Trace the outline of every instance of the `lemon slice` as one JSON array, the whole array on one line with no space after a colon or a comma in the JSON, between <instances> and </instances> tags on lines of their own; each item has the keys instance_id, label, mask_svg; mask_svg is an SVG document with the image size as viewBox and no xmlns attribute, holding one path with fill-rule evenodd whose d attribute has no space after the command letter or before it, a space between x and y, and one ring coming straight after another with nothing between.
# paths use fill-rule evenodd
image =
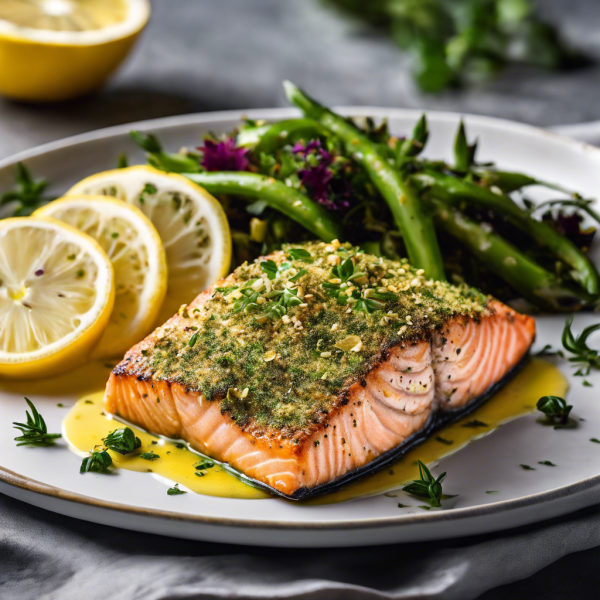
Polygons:
<instances>
[{"instance_id":1,"label":"lemon slice","mask_svg":"<svg viewBox=\"0 0 600 600\"><path fill-rule=\"evenodd\" d=\"M61 373L85 362L102 335L110 317L114 301L114 274L109 258L96 241L73 228L53 219L29 217L0 220L0 375L19 378L41 377Z\"/></svg>"},{"instance_id":2,"label":"lemon slice","mask_svg":"<svg viewBox=\"0 0 600 600\"><path fill-rule=\"evenodd\" d=\"M231 259L231 237L227 218L219 202L202 188L180 175L163 172L147 166L135 166L96 174L77 183L67 194L99 194L119 198L141 209L156 227L166 251L169 276L166 296L157 324L161 324L176 313L182 304L191 302L195 296L228 273Z\"/></svg>"},{"instance_id":3,"label":"lemon slice","mask_svg":"<svg viewBox=\"0 0 600 600\"><path fill-rule=\"evenodd\" d=\"M165 252L156 229L140 210L119 200L98 196L75 195L57 200L37 210L34 215L54 218L70 225L94 238L107 254L113 265L115 276L115 302L109 324L101 340L93 353L93 357L108 357L121 355L146 335L155 323L164 299L167 286L167 268Z\"/></svg>"},{"instance_id":4,"label":"lemon slice","mask_svg":"<svg viewBox=\"0 0 600 600\"><path fill-rule=\"evenodd\" d=\"M17 99L35 101L57 101L87 93L101 84L123 59L149 18L150 8L148 0L0 0L0 93Z\"/></svg>"}]
</instances>

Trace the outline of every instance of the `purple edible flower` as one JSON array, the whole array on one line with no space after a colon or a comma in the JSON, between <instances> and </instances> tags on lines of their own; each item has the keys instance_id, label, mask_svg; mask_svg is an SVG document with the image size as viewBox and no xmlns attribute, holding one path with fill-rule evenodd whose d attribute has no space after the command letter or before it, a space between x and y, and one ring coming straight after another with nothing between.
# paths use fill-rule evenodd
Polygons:
<instances>
[{"instance_id":1,"label":"purple edible flower","mask_svg":"<svg viewBox=\"0 0 600 600\"><path fill-rule=\"evenodd\" d=\"M202 166L208 171L246 171L249 165L249 162L245 155L249 151L244 148L237 148L233 138L229 138L216 142L208 139L204 141L204 146L197 149L203 153Z\"/></svg>"}]
</instances>

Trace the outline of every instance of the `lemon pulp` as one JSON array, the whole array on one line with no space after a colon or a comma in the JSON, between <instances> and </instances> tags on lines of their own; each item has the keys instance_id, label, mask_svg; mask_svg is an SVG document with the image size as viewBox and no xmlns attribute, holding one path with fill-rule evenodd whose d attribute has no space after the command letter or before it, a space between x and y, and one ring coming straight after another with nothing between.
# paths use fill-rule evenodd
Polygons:
<instances>
[{"instance_id":1,"label":"lemon pulp","mask_svg":"<svg viewBox=\"0 0 600 600\"><path fill-rule=\"evenodd\" d=\"M101 29L124 21L127 17L128 7L124 0L0 0L0 20L5 20L20 28L26 28L56 31L87 31Z\"/></svg>"},{"instance_id":2,"label":"lemon pulp","mask_svg":"<svg viewBox=\"0 0 600 600\"><path fill-rule=\"evenodd\" d=\"M483 405L457 422L447 426L409 452L390 468L369 476L336 492L307 501L304 505L335 503L389 492L418 477L417 459L430 464L463 448L471 442L494 431L498 426L534 411L537 400L544 395L565 396L569 385L558 367L539 359L533 359L515 378ZM202 478L195 475L194 464L200 457L184 448L179 448L175 442L151 435L137 428L131 427L141 440L143 452L153 451L161 458L150 462L136 455L124 456L111 452L115 465L123 469L153 473L180 484L190 490L202 494L245 499L270 497L265 493L246 484L217 466L206 471ZM102 441L110 431L123 426L119 421L102 413L102 392L83 397L71 410L63 424L64 435L76 450L86 452ZM485 427L472 428L462 426L469 421L485 422Z\"/></svg>"}]
</instances>

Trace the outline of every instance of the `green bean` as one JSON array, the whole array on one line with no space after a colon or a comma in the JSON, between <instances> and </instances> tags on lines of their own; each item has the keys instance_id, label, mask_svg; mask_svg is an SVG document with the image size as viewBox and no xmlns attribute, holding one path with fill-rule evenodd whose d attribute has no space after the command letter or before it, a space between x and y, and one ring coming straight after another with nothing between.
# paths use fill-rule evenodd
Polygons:
<instances>
[{"instance_id":1,"label":"green bean","mask_svg":"<svg viewBox=\"0 0 600 600\"><path fill-rule=\"evenodd\" d=\"M404 182L400 174L371 140L348 121L310 98L292 83L285 81L284 87L289 100L303 111L308 118L313 118L334 134L344 143L347 153L363 167L391 209L395 222L402 234L411 264L416 267L423 268L429 277L436 279L445 279L444 267L431 216L424 211L416 191L413 186Z\"/></svg>"},{"instance_id":2,"label":"green bean","mask_svg":"<svg viewBox=\"0 0 600 600\"><path fill-rule=\"evenodd\" d=\"M245 172L209 172L207 173L195 173L185 174L188 178L204 188L210 193L217 194L240 196L257 200L264 200L267 205L294 220L321 239L325 241L331 241L335 239L343 240L343 231L339 223L330 212L300 192L271 177Z\"/></svg>"},{"instance_id":3,"label":"green bean","mask_svg":"<svg viewBox=\"0 0 600 600\"><path fill-rule=\"evenodd\" d=\"M430 202L433 210L436 224L464 245L476 258L488 266L490 270L500 276L525 298L535 305L540 305L545 308L557 310L574 310L590 300L586 295L576 291L565 285L554 275L537 264L517 248L496 234L486 231L476 223L467 218L452 207L437 199L431 197Z\"/></svg>"},{"instance_id":4,"label":"green bean","mask_svg":"<svg viewBox=\"0 0 600 600\"><path fill-rule=\"evenodd\" d=\"M542 186L565 194L571 197L576 196L573 192L559 185L532 177L522 173L507 171L472 169L481 179L481 184L486 187L490 187L495 186L503 192L507 194L532 186Z\"/></svg>"},{"instance_id":5,"label":"green bean","mask_svg":"<svg viewBox=\"0 0 600 600\"><path fill-rule=\"evenodd\" d=\"M533 219L528 213L520 209L509 196L497 193L468 181L463 180L426 168L422 177L418 175L414 176L414 181L426 187L432 196L460 208L461 201L466 201L480 208L489 209L505 218L513 225L530 236L538 246L545 248L572 268L571 275L575 281L581 284L591 297L600 295L600 278L594 264L567 238L559 233L546 223Z\"/></svg>"},{"instance_id":6,"label":"green bean","mask_svg":"<svg viewBox=\"0 0 600 600\"><path fill-rule=\"evenodd\" d=\"M262 152L269 154L273 153L279 148L286 144L293 143L301 139L310 140L317 138L323 138L330 135L327 129L314 120L305 118L285 120L264 126L258 126L254 128L244 129L238 134L237 141L238 146L253 147L253 151L258 154Z\"/></svg>"}]
</instances>

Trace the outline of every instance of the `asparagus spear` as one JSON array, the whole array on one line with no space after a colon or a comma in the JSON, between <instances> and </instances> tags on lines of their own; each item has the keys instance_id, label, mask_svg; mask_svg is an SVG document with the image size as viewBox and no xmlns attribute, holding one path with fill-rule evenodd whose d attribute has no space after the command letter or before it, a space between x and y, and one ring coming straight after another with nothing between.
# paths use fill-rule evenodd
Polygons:
<instances>
[{"instance_id":1,"label":"asparagus spear","mask_svg":"<svg viewBox=\"0 0 600 600\"><path fill-rule=\"evenodd\" d=\"M300 192L271 177L247 172L226 172L189 173L184 175L191 180L205 188L209 193L240 196L248 198L264 200L268 205L294 220L321 239L325 241L330 241L334 239L343 239L343 231L338 221L334 218L333 214Z\"/></svg>"},{"instance_id":2,"label":"asparagus spear","mask_svg":"<svg viewBox=\"0 0 600 600\"><path fill-rule=\"evenodd\" d=\"M534 219L527 213L519 208L509 196L499 194L468 181L460 179L426 168L423 176L415 175L413 180L423 188L427 188L431 196L458 207L461 201L466 200L474 205L494 212L507 218L513 225L532 237L536 244L547 249L572 268L571 274L574 280L581 284L587 293L592 297L600 295L600 278L594 265L572 242L545 223Z\"/></svg>"},{"instance_id":3,"label":"asparagus spear","mask_svg":"<svg viewBox=\"0 0 600 600\"><path fill-rule=\"evenodd\" d=\"M284 87L289 100L303 111L307 117L314 119L337 136L344 143L346 150L365 170L391 209L395 222L402 234L408 253L409 259L412 265L424 269L428 276L435 279L445 279L443 263L431 216L424 211L414 187L404 182L401 176L384 155L371 140L345 119L310 98L296 86L287 80Z\"/></svg>"}]
</instances>

